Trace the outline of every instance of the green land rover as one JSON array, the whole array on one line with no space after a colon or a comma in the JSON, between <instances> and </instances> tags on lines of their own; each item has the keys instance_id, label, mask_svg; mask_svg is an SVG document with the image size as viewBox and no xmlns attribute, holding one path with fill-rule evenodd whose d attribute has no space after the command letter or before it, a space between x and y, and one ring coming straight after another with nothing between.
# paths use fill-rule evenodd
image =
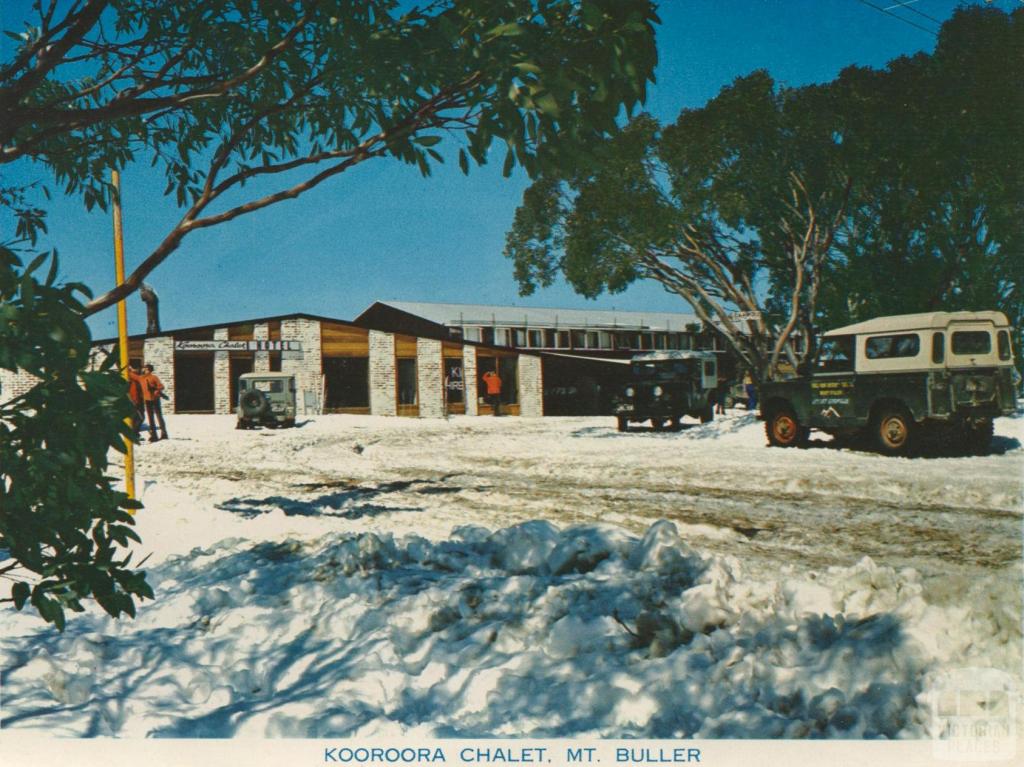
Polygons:
<instances>
[{"instance_id":1,"label":"green land rover","mask_svg":"<svg viewBox=\"0 0 1024 767\"><path fill-rule=\"evenodd\" d=\"M661 430L668 424L678 429L683 415L699 418L702 423L713 420L713 402L711 394L718 385L716 355L710 352L690 351L658 351L635 355L630 362L632 378L616 396L614 402L619 431L627 431L629 423L649 421L654 429Z\"/></svg>"},{"instance_id":2,"label":"green land rover","mask_svg":"<svg viewBox=\"0 0 1024 767\"><path fill-rule=\"evenodd\" d=\"M238 380L237 429L247 429L262 425L273 427L291 427L295 425L296 411L296 383L294 375L280 372L243 373Z\"/></svg>"},{"instance_id":3,"label":"green land rover","mask_svg":"<svg viewBox=\"0 0 1024 767\"><path fill-rule=\"evenodd\" d=\"M1003 313L993 311L929 313L881 317L824 333L815 356L797 378L762 384L760 417L764 420L769 444L782 447L805 446L811 427L836 436L867 435L879 451L892 455L905 454L929 441L957 444L972 454L989 450L995 416L1014 414L1016 407L1016 380L1009 322Z\"/></svg>"}]
</instances>

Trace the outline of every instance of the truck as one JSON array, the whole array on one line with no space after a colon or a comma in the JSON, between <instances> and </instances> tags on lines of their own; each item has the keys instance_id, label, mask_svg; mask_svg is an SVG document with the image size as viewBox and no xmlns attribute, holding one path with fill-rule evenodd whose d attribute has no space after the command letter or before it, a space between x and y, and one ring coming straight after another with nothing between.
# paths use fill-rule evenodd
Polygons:
<instances>
[{"instance_id":1,"label":"truck","mask_svg":"<svg viewBox=\"0 0 1024 767\"><path fill-rule=\"evenodd\" d=\"M627 431L630 423L649 422L654 429L661 430L668 426L676 430L680 427L682 417L688 415L706 423L713 419L714 393L718 385L716 354L710 352L665 350L643 353L633 356L630 362L631 378L614 399L614 408L619 431Z\"/></svg>"},{"instance_id":2,"label":"truck","mask_svg":"<svg viewBox=\"0 0 1024 767\"><path fill-rule=\"evenodd\" d=\"M1013 362L1012 329L1005 314L995 311L922 313L880 317L828 331L818 340L816 353L788 380L770 381L761 385L759 417L763 419L769 445L780 447L805 447L812 428L837 437L866 437L881 454L905 455L930 443L960 444L968 453L987 453L993 436L993 418L1016 413L1016 388L1020 379Z\"/></svg>"}]
</instances>

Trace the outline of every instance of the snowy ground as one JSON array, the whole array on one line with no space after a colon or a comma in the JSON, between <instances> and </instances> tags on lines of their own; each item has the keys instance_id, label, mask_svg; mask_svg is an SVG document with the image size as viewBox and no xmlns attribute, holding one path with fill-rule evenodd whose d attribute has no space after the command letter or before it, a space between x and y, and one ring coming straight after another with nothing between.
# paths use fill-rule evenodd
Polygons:
<instances>
[{"instance_id":1,"label":"snowy ground","mask_svg":"<svg viewBox=\"0 0 1024 767\"><path fill-rule=\"evenodd\" d=\"M132 621L112 622L100 614L75 615L63 636L42 627L36 617L5 612L0 633L0 727L74 736L530 737L925 737L931 729L927 697L945 671L967 667L1002 668L1021 684L1021 541L1024 419L1000 419L992 455L986 457L894 459L830 447L823 439L806 451L766 449L762 425L738 409L711 424L673 433L616 433L612 418L455 418L445 421L325 415L287 431L235 432L231 417L171 417L172 440L138 448L141 555L158 596Z\"/></svg>"}]
</instances>

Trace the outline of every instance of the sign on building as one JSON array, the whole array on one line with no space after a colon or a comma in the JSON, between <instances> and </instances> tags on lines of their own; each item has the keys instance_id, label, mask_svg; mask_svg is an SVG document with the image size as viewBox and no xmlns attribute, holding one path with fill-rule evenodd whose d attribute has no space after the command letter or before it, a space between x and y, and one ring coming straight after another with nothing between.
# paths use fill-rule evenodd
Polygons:
<instances>
[{"instance_id":1,"label":"sign on building","mask_svg":"<svg viewBox=\"0 0 1024 767\"><path fill-rule=\"evenodd\" d=\"M729 315L730 320L735 322L742 321L760 321L762 316L760 311L744 311L742 312L734 312Z\"/></svg>"},{"instance_id":2,"label":"sign on building","mask_svg":"<svg viewBox=\"0 0 1024 767\"><path fill-rule=\"evenodd\" d=\"M174 342L174 351L302 351L301 341L261 340L247 341L243 340L183 340Z\"/></svg>"}]
</instances>

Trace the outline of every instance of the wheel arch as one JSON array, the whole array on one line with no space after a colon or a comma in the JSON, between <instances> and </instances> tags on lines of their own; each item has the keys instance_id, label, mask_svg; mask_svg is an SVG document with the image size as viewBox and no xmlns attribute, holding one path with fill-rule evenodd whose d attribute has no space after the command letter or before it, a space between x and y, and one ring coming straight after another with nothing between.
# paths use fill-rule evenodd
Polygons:
<instances>
[{"instance_id":1,"label":"wheel arch","mask_svg":"<svg viewBox=\"0 0 1024 767\"><path fill-rule=\"evenodd\" d=\"M876 398L869 409L868 420L869 425L875 422L883 412L896 411L907 413L916 424L920 419L915 415L913 411L902 398L890 396Z\"/></svg>"}]
</instances>

